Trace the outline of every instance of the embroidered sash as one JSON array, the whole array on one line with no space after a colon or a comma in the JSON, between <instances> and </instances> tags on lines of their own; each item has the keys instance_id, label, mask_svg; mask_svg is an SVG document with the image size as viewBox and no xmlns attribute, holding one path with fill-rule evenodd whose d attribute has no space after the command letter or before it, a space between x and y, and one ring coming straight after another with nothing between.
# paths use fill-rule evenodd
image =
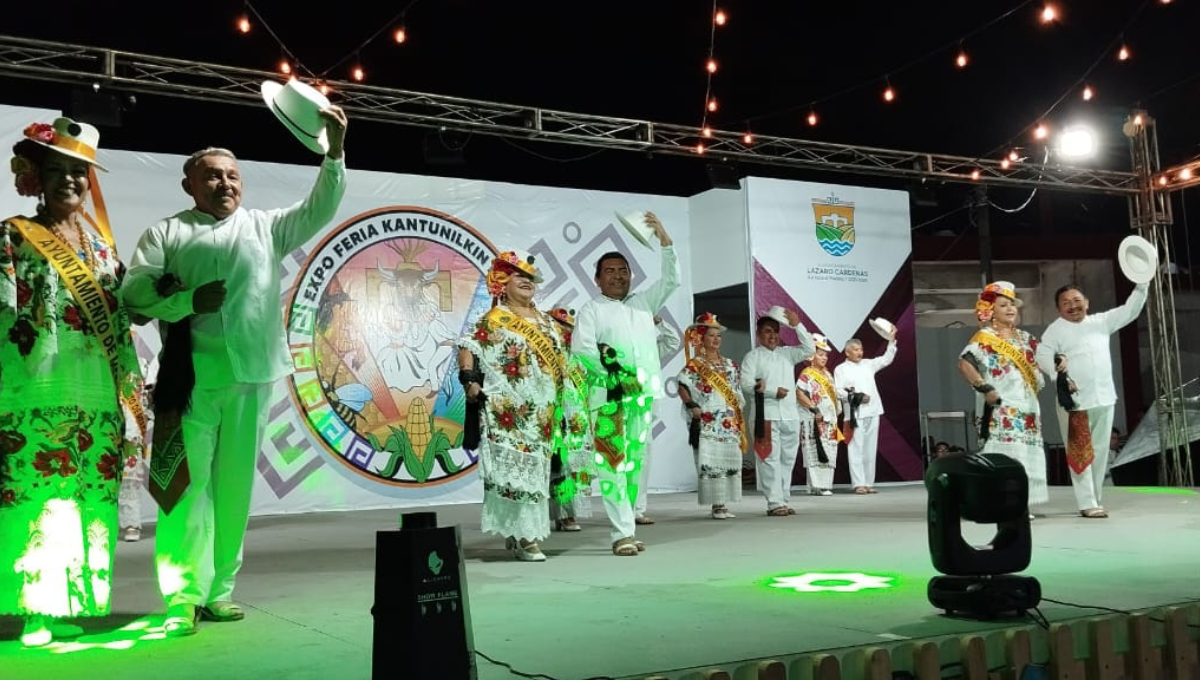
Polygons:
<instances>
[{"instance_id":1,"label":"embroidered sash","mask_svg":"<svg viewBox=\"0 0 1200 680\"><path fill-rule=\"evenodd\" d=\"M818 384L832 404L838 404L838 399L834 385L826 376L824 372L809 366L802 371L802 375L806 375ZM844 440L844 436L836 424L836 420L830 424L834 427L835 437L836 441L840 442Z\"/></svg>"},{"instance_id":2,"label":"embroidered sash","mask_svg":"<svg viewBox=\"0 0 1200 680\"><path fill-rule=\"evenodd\" d=\"M525 339L542 364L550 371L556 383L562 385L565 371L565 356L555 348L553 341L534 324L525 318L498 307L494 307L486 315L487 320L520 336Z\"/></svg>"},{"instance_id":3,"label":"embroidered sash","mask_svg":"<svg viewBox=\"0 0 1200 680\"><path fill-rule=\"evenodd\" d=\"M1009 360L1020 372L1031 391L1036 394L1038 390L1037 384L1036 370L1029 361L1025 354L1010 343L997 335L980 331L971 337L970 342L982 345L986 344L992 346L998 354Z\"/></svg>"},{"instance_id":4,"label":"embroidered sash","mask_svg":"<svg viewBox=\"0 0 1200 680\"><path fill-rule=\"evenodd\" d=\"M20 231L24 237L55 269L60 279L77 303L81 313L99 339L112 375L118 398L133 415L144 441L147 428L147 419L138 394L124 395L122 389L123 379L120 363L120 343L117 336L118 330L113 314L109 310L106 296L99 282L94 275L68 246L41 225L23 218L15 217L10 220Z\"/></svg>"},{"instance_id":5,"label":"embroidered sash","mask_svg":"<svg viewBox=\"0 0 1200 680\"><path fill-rule=\"evenodd\" d=\"M709 384L726 402L734 412L734 419L739 429L741 450L745 452L747 444L747 438L743 415L738 403L738 396L723 375L714 368L707 362L694 359L688 360L688 366L697 372L701 379Z\"/></svg>"}]
</instances>

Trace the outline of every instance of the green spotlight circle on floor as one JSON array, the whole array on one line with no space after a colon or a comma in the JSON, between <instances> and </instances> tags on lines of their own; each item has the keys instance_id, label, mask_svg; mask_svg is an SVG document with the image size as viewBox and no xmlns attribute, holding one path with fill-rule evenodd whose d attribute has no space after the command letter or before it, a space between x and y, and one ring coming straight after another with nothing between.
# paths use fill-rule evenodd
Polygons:
<instances>
[{"instance_id":1,"label":"green spotlight circle on floor","mask_svg":"<svg viewBox=\"0 0 1200 680\"><path fill-rule=\"evenodd\" d=\"M796 575L774 577L770 587L795 590L797 592L838 592L851 593L872 589L888 589L894 586L894 577L856 573L844 573L810 572Z\"/></svg>"}]
</instances>

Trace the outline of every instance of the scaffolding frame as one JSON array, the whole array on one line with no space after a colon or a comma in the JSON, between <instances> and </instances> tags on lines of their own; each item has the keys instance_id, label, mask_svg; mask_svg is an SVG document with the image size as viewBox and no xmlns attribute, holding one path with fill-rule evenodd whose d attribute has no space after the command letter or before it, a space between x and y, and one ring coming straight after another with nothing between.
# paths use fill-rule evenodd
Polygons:
<instances>
[{"instance_id":1,"label":"scaffolding frame","mask_svg":"<svg viewBox=\"0 0 1200 680\"><path fill-rule=\"evenodd\" d=\"M1184 169L1200 175L1200 161L1161 170L1155 122L1143 111L1132 113L1123 128L1130 141L1132 171L1101 170L1051 163L1040 164L878 148L705 129L676 124L584 114L425 93L340 81L308 81L329 87L338 104L353 118L413 127L663 155L688 156L705 160L951 183L1121 195L1128 200L1131 229L1156 244L1164 261L1170 262L1171 193L1200 184L1200 176L1187 177ZM279 73L176 59L96 47L0 35L0 76L94 86L122 92L149 94L219 103L261 106L261 82L283 78ZM1174 486L1193 485L1178 347L1173 293L1169 277L1160 270L1151 286L1148 304L1152 362L1161 438L1160 482ZM1167 176L1175 180L1159 184Z\"/></svg>"}]
</instances>

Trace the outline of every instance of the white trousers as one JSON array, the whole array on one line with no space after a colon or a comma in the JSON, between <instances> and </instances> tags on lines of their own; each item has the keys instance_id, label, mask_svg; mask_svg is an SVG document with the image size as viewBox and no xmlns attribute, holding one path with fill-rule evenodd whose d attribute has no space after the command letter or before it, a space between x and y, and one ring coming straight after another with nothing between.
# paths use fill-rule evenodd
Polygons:
<instances>
[{"instance_id":1,"label":"white trousers","mask_svg":"<svg viewBox=\"0 0 1200 680\"><path fill-rule=\"evenodd\" d=\"M121 529L132 527L140 530L142 526L142 519L141 502L143 491L146 485L147 465L140 452L136 455L129 455L126 459L118 497L119 525Z\"/></svg>"},{"instance_id":2,"label":"white trousers","mask_svg":"<svg viewBox=\"0 0 1200 680\"><path fill-rule=\"evenodd\" d=\"M170 515L160 511L156 534L156 566L160 590L168 606L183 604L203 605L232 598L236 576L242 564L243 542L247 525L256 461L263 437L272 390L272 384L239 384L219 389L196 389L193 394L191 411L182 418L190 483Z\"/></svg>"},{"instance_id":3,"label":"white trousers","mask_svg":"<svg viewBox=\"0 0 1200 680\"><path fill-rule=\"evenodd\" d=\"M1114 414L1114 405L1108 405L1087 410L1089 428L1094 454L1094 459L1091 465L1080 474L1076 473L1069 469L1077 505L1080 511L1101 507L1102 491L1109 462L1109 446ZM1061 434L1064 442L1068 441L1068 412L1060 406L1056 406L1056 412Z\"/></svg>"},{"instance_id":4,"label":"white trousers","mask_svg":"<svg viewBox=\"0 0 1200 680\"><path fill-rule=\"evenodd\" d=\"M800 442L799 420L771 420L770 424L771 432L771 451L765 460L755 453L757 489L765 495L768 511L785 506L789 504L793 470L797 459Z\"/></svg>"},{"instance_id":5,"label":"white trousers","mask_svg":"<svg viewBox=\"0 0 1200 680\"><path fill-rule=\"evenodd\" d=\"M873 487L875 482L878 439L879 416L860 417L856 418L857 426L847 447L849 471L853 487Z\"/></svg>"},{"instance_id":6,"label":"white trousers","mask_svg":"<svg viewBox=\"0 0 1200 680\"><path fill-rule=\"evenodd\" d=\"M641 487L644 467L640 452L636 457L626 456L615 470L598 456L597 461L597 476L603 504L610 523L610 533L612 542L636 536L636 508L638 501L644 494ZM644 435L645 439L643 446L647 446L652 436L652 403L651 408L646 410L630 407L624 420L626 438L636 441ZM598 414L593 411L592 415L594 424ZM643 411L641 417L636 417L637 411Z\"/></svg>"},{"instance_id":7,"label":"white trousers","mask_svg":"<svg viewBox=\"0 0 1200 680\"><path fill-rule=\"evenodd\" d=\"M636 494L634 511L636 516L643 516L647 509L651 459L651 453L653 442L653 426L657 419L657 401L652 403L651 420L646 430L647 436L642 451L641 467L638 480L638 493Z\"/></svg>"}]
</instances>

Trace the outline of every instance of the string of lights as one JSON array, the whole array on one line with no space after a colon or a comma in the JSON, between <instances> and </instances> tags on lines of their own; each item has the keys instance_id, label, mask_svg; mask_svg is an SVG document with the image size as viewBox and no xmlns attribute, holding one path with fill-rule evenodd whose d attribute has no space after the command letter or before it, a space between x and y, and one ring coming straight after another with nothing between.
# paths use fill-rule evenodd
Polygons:
<instances>
[{"instance_id":1,"label":"string of lights","mask_svg":"<svg viewBox=\"0 0 1200 680\"><path fill-rule=\"evenodd\" d=\"M306 66L270 26L261 12L250 1L246 0L244 4L244 11L237 18L234 25L241 34L250 34L255 23L259 24L276 44L281 52L281 58L276 70L285 75L292 76L300 71L315 80L320 81L327 79L334 70L353 60L353 65L349 71L349 78L356 82L363 82L366 78L366 71L361 58L362 51L386 32L390 32L393 41L398 45L402 45L408 41L409 33L406 21L407 13L421 0L408 0L400 11L380 26L358 45L328 67L318 72ZM323 93L328 93L328 86L321 82L320 87Z\"/></svg>"},{"instance_id":2,"label":"string of lights","mask_svg":"<svg viewBox=\"0 0 1200 680\"><path fill-rule=\"evenodd\" d=\"M709 123L710 114L714 114L718 108L718 102L713 93L713 77L718 69L718 64L715 58L715 44L717 29L724 26L728 20L728 16L724 10L719 8L716 0L712 3L709 45L705 64L706 78L706 85L703 110L700 131L701 137L707 139L712 137L712 129ZM696 147L698 153L703 153L705 148L704 142L702 140Z\"/></svg>"}]
</instances>

